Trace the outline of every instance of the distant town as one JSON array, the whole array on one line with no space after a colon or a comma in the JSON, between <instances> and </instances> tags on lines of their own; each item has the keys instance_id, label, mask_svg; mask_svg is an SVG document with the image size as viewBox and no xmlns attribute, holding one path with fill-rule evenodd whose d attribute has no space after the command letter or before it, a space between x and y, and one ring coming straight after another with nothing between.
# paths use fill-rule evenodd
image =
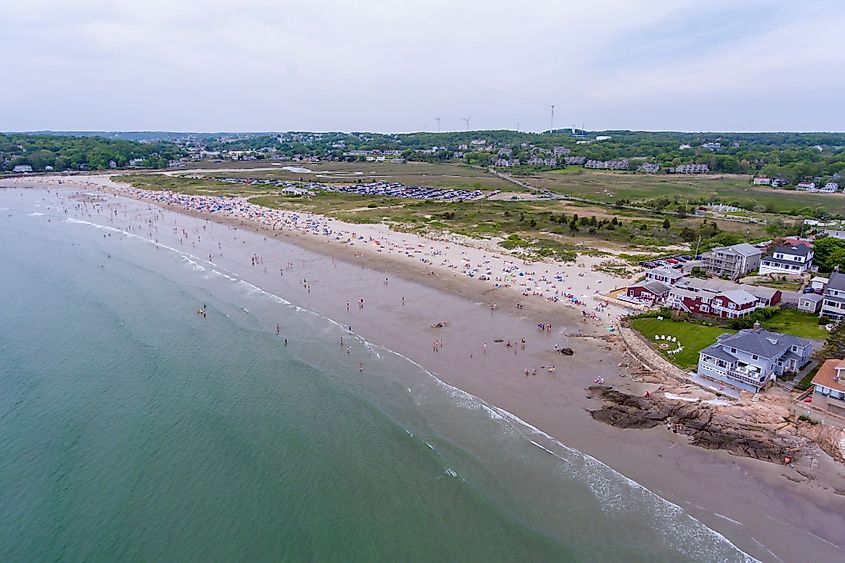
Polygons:
<instances>
[{"instance_id":1,"label":"distant town","mask_svg":"<svg viewBox=\"0 0 845 563\"><path fill-rule=\"evenodd\" d=\"M484 166L520 173L578 167L588 170L675 175L748 174L750 185L811 192L831 193L839 191L845 166L845 135L836 133L716 133L710 134L613 131L590 132L574 128L543 133L525 133L510 131L480 131L400 134L303 132L231 134L140 133L36 133L0 135L0 168L11 173L61 172L137 168L179 168L201 161L251 161L266 160L302 163L333 162L448 162Z\"/></svg>"}]
</instances>

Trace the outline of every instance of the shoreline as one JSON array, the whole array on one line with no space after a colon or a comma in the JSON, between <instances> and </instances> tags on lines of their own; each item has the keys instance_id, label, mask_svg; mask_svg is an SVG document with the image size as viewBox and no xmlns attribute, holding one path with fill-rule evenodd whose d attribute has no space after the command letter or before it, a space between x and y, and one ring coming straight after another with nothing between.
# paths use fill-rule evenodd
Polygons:
<instances>
[{"instance_id":1,"label":"shoreline","mask_svg":"<svg viewBox=\"0 0 845 563\"><path fill-rule=\"evenodd\" d=\"M270 249L275 239L343 262L345 271L360 267L364 281L357 291L379 284L387 265L395 265L387 273L400 279L390 279L390 287L438 300L423 308L414 302L414 311L399 309L396 304L378 307L376 319L355 318L356 328L372 342L408 357L444 382L511 414L565 445L593 457L685 510L750 554L761 559L794 559L811 548L819 553L818 561L843 554L841 548L822 553L825 540L793 537L798 532L818 525L812 533L835 542L845 520L829 519L830 515L844 513L845 498L826 492L817 484L788 482L779 466L689 446L682 437L658 430L622 430L594 422L585 410L597 406L583 393L595 373L604 373L612 385L631 385L617 365L627 358L616 343L606 343L587 337L603 335L600 325L580 320L570 307L550 311L546 300L525 299L522 310L512 306L521 299L502 288L481 290L476 280L453 277L419 275L426 268L402 267L403 263L380 255L350 257L350 249L321 242L298 232L268 239ZM503 372L494 378L452 346L462 347L470 334L478 341L508 329L518 334L532 329L528 350L514 359L491 348L490 356L496 355L494 367ZM537 333L533 325L537 317L569 330L568 341L577 353L572 359L557 358L550 350L551 338ZM554 361L560 366L560 377L523 377L519 372L526 356L534 363ZM219 221L219 216L188 213L172 206L160 206L175 214L246 230L247 226L236 221ZM448 313L465 315L439 332L425 327ZM344 314L341 301L321 304L321 313L339 321ZM425 342L442 334L447 342L442 354L427 352ZM308 268L319 278L337 264L324 264ZM494 314L476 300L505 304ZM799 512L784 520L772 519L772 515L790 509ZM774 551L771 558L755 542L765 544ZM803 494L805 507L794 507ZM263 287L253 272L251 283ZM71 189L91 189L68 184L63 187ZM26 184L40 184L36 179L27 179ZM368 314L374 301L367 297ZM535 349L535 340L543 342L540 350ZM554 332L558 340L568 335ZM585 337L571 336L582 331ZM309 299L300 292L299 300ZM263 236L269 231L256 229Z\"/></svg>"}]
</instances>

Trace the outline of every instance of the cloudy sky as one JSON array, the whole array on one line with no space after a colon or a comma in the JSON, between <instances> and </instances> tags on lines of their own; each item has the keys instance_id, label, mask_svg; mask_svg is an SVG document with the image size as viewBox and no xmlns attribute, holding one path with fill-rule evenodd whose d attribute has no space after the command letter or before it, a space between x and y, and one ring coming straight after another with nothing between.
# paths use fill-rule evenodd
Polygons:
<instances>
[{"instance_id":1,"label":"cloudy sky","mask_svg":"<svg viewBox=\"0 0 845 563\"><path fill-rule=\"evenodd\" d=\"M179 130L202 131L324 130L410 131L434 130L437 115L443 130L463 129L469 115L471 128L549 129L549 104L555 104L555 125L604 129L845 131L845 3L841 0L482 0L427 0L423 1L359 0L29 0L3 3L0 27L4 85L0 90L0 130Z\"/></svg>"}]
</instances>

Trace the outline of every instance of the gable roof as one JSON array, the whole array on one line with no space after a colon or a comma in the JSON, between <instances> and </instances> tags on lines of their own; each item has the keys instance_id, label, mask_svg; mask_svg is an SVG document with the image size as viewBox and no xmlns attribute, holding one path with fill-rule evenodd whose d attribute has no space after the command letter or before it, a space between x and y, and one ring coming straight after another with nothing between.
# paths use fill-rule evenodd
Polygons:
<instances>
[{"instance_id":1,"label":"gable roof","mask_svg":"<svg viewBox=\"0 0 845 563\"><path fill-rule=\"evenodd\" d=\"M773 252L796 256L802 256L806 257L812 252L812 248L808 246L802 244L800 245L793 245L789 246L785 245L776 246Z\"/></svg>"},{"instance_id":2,"label":"gable roof","mask_svg":"<svg viewBox=\"0 0 845 563\"><path fill-rule=\"evenodd\" d=\"M837 272L833 272L830 276L827 286L827 289L832 289L836 290L845 291L845 274Z\"/></svg>"},{"instance_id":3,"label":"gable roof","mask_svg":"<svg viewBox=\"0 0 845 563\"><path fill-rule=\"evenodd\" d=\"M768 358L776 358L788 351L791 346L805 347L811 344L810 340L789 335L765 330L746 329L732 335L721 337L713 347L732 347L745 352Z\"/></svg>"},{"instance_id":4,"label":"gable roof","mask_svg":"<svg viewBox=\"0 0 845 563\"><path fill-rule=\"evenodd\" d=\"M742 243L727 247L738 254L745 256L752 256L762 254L762 251L758 248L750 244L746 243Z\"/></svg>"},{"instance_id":5,"label":"gable roof","mask_svg":"<svg viewBox=\"0 0 845 563\"><path fill-rule=\"evenodd\" d=\"M691 290L705 291L713 293L727 292L733 290L742 290L755 296L760 299L771 301L780 290L762 286L754 286L743 284L739 284L726 280L714 279L687 278L677 283L675 287L679 287Z\"/></svg>"},{"instance_id":6,"label":"gable roof","mask_svg":"<svg viewBox=\"0 0 845 563\"><path fill-rule=\"evenodd\" d=\"M733 289L735 290L723 291L720 295L739 305L742 305L750 303L754 303L757 301L757 297L742 289Z\"/></svg>"},{"instance_id":7,"label":"gable roof","mask_svg":"<svg viewBox=\"0 0 845 563\"><path fill-rule=\"evenodd\" d=\"M837 382L836 376L837 374L836 368L845 368L845 360L837 359L828 359L821 366L812 380L812 384L817 384L840 391L845 391L845 379L840 378Z\"/></svg>"},{"instance_id":8,"label":"gable roof","mask_svg":"<svg viewBox=\"0 0 845 563\"><path fill-rule=\"evenodd\" d=\"M652 280L649 280L637 285L647 290L656 295L663 295L669 292L672 287L660 281Z\"/></svg>"}]
</instances>

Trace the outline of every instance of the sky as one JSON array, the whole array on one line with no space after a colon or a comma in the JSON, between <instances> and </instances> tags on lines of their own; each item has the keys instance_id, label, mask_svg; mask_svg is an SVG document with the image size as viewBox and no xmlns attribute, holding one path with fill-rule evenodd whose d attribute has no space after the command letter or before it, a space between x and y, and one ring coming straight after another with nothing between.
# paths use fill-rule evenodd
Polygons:
<instances>
[{"instance_id":1,"label":"sky","mask_svg":"<svg viewBox=\"0 0 845 563\"><path fill-rule=\"evenodd\" d=\"M443 130L481 129L548 130L553 103L555 128L709 131L845 131L845 3L841 0L506 0L427 0L423 1L363 0L29 0L4 3L0 24L4 84L0 89L0 130L337 131L435 131L437 116Z\"/></svg>"}]
</instances>

